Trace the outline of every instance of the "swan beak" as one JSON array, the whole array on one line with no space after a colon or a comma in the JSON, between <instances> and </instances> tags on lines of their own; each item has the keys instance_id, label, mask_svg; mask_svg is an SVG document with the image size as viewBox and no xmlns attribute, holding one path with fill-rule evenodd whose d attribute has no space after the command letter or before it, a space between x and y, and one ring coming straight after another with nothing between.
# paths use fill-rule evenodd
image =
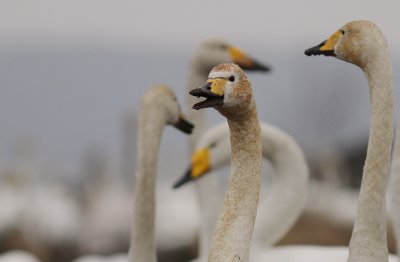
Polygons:
<instances>
[{"instance_id":1,"label":"swan beak","mask_svg":"<svg viewBox=\"0 0 400 262\"><path fill-rule=\"evenodd\" d=\"M344 32L340 30L336 32L325 41L324 41L318 45L310 48L305 51L305 55L309 56L314 55L315 55L336 56L335 51L335 46Z\"/></svg>"},{"instance_id":2,"label":"swan beak","mask_svg":"<svg viewBox=\"0 0 400 262\"><path fill-rule=\"evenodd\" d=\"M229 47L228 50L230 56L233 62L239 66L244 70L251 71L259 71L268 72L271 70L269 66L264 65L252 58L251 58L245 54L242 50L236 47Z\"/></svg>"},{"instance_id":3,"label":"swan beak","mask_svg":"<svg viewBox=\"0 0 400 262\"><path fill-rule=\"evenodd\" d=\"M173 186L174 189L178 188L187 183L191 181L199 178L206 174L207 174L210 169L211 165L210 156L210 149L206 148L207 149L201 149L196 151L193 155L192 159L192 163L191 165L184 174Z\"/></svg>"},{"instance_id":4,"label":"swan beak","mask_svg":"<svg viewBox=\"0 0 400 262\"><path fill-rule=\"evenodd\" d=\"M183 114L180 114L179 118L177 122L173 124L174 126L175 127L181 131L187 134L191 134L194 127L194 126L191 122L187 121Z\"/></svg>"},{"instance_id":5,"label":"swan beak","mask_svg":"<svg viewBox=\"0 0 400 262\"><path fill-rule=\"evenodd\" d=\"M221 106L225 103L223 102L224 98L224 90L226 83L227 79L221 79L217 78L219 79L210 79L208 80L206 85L200 88L194 89L189 92L190 95L198 97L203 97L207 98L204 101L194 104L192 108L198 110L204 108Z\"/></svg>"}]
</instances>

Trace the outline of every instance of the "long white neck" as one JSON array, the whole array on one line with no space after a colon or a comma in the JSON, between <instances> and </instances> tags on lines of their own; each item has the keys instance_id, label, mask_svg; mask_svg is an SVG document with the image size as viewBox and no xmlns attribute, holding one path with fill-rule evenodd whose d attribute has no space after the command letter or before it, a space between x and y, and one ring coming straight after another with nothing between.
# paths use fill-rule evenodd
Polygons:
<instances>
[{"instance_id":1,"label":"long white neck","mask_svg":"<svg viewBox=\"0 0 400 262\"><path fill-rule=\"evenodd\" d=\"M199 206L200 229L200 239L198 256L200 259L205 258L208 256L212 238L222 201L222 197L219 193L218 184L215 175L211 174L195 182L195 186L197 194ZM193 153L196 145L202 135L206 132L208 125L206 115L206 110L193 110L191 107L198 102L196 97L189 95L189 91L202 86L206 83L209 71L213 68L205 69L199 68L196 64L196 60L194 60L190 68L189 79L187 87L187 94L188 118L195 126L192 133L188 138L190 153Z\"/></svg>"},{"instance_id":2,"label":"long white neck","mask_svg":"<svg viewBox=\"0 0 400 262\"><path fill-rule=\"evenodd\" d=\"M395 233L396 243L397 244L396 248L397 253L400 259L400 122L398 122L396 129L395 144L393 152L391 167L390 178L390 188L391 198L390 196L391 202L391 221L393 225Z\"/></svg>"},{"instance_id":3,"label":"long white neck","mask_svg":"<svg viewBox=\"0 0 400 262\"><path fill-rule=\"evenodd\" d=\"M158 153L161 137L166 120L163 118L163 114L155 109L142 107L139 118L138 149L136 178L134 196L134 208L132 225L131 240L129 252L129 262L157 262L154 234L155 214L155 202L156 172Z\"/></svg>"},{"instance_id":4,"label":"long white neck","mask_svg":"<svg viewBox=\"0 0 400 262\"><path fill-rule=\"evenodd\" d=\"M249 259L249 254L250 244L256 216L260 189L260 181L262 152L260 127L254 102L253 102L251 108L240 116L235 118L229 117L228 121L230 132L231 146L232 150L231 171L228 188L225 198L222 213L218 220L209 257L209 262L229 262L236 261L247 262Z\"/></svg>"},{"instance_id":5,"label":"long white neck","mask_svg":"<svg viewBox=\"0 0 400 262\"><path fill-rule=\"evenodd\" d=\"M392 71L387 50L383 50L380 59L376 59L365 66L363 70L368 80L370 91L371 115L370 133L366 160L363 173L363 177L359 196L359 200L355 222L349 248L349 257L348 261L379 262L388 260L386 220L386 191L390 161L392 139L393 111L393 94Z\"/></svg>"},{"instance_id":6,"label":"long white neck","mask_svg":"<svg viewBox=\"0 0 400 262\"><path fill-rule=\"evenodd\" d=\"M304 155L295 140L279 129L262 123L261 128L262 132L263 156L269 160L273 169L273 178L265 196L265 200L261 202L257 217L257 230L254 237L255 243L263 247L276 244L290 229L302 212L305 205L308 191L309 177L309 173L307 164Z\"/></svg>"}]
</instances>

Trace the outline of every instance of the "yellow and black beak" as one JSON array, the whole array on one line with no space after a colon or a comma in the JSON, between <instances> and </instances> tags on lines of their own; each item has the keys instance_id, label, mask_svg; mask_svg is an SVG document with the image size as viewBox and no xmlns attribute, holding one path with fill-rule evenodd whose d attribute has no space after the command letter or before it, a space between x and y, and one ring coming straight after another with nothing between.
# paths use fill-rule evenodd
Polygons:
<instances>
[{"instance_id":1,"label":"yellow and black beak","mask_svg":"<svg viewBox=\"0 0 400 262\"><path fill-rule=\"evenodd\" d=\"M310 48L305 51L305 55L309 56L316 55L335 56L336 56L334 48L335 48L335 46L339 40L342 34L343 36L343 31L340 30L336 32L325 41L314 47Z\"/></svg>"},{"instance_id":2,"label":"yellow and black beak","mask_svg":"<svg viewBox=\"0 0 400 262\"><path fill-rule=\"evenodd\" d=\"M191 122L187 121L185 117L181 114L179 117L178 121L172 125L181 131L187 134L191 134L194 127L194 126Z\"/></svg>"},{"instance_id":3,"label":"yellow and black beak","mask_svg":"<svg viewBox=\"0 0 400 262\"><path fill-rule=\"evenodd\" d=\"M192 163L191 165L184 174L173 186L174 189L178 188L187 183L197 179L207 174L210 169L211 165L210 156L210 149L206 148L206 149L197 150L193 155L192 159Z\"/></svg>"},{"instance_id":4,"label":"yellow and black beak","mask_svg":"<svg viewBox=\"0 0 400 262\"><path fill-rule=\"evenodd\" d=\"M198 97L203 97L207 98L204 101L194 104L192 108L198 110L204 108L221 106L223 105L224 95L224 90L226 83L227 80L218 78L219 79L210 79L208 80L206 85L200 88L198 88L194 89L189 92L190 95Z\"/></svg>"},{"instance_id":5,"label":"yellow and black beak","mask_svg":"<svg viewBox=\"0 0 400 262\"><path fill-rule=\"evenodd\" d=\"M239 66L244 70L251 71L260 71L267 72L271 70L270 67L262 64L256 60L248 56L240 49L236 47L228 47L228 51L231 58L233 62Z\"/></svg>"}]
</instances>

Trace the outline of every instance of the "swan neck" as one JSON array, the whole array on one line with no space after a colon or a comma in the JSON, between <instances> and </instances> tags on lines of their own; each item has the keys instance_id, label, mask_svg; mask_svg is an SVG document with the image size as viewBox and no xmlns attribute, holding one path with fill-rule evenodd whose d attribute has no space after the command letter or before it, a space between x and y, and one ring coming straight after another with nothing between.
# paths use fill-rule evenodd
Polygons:
<instances>
[{"instance_id":1,"label":"swan neck","mask_svg":"<svg viewBox=\"0 0 400 262\"><path fill-rule=\"evenodd\" d=\"M387 248L386 211L386 191L390 162L391 150L393 131L393 94L392 71L388 55L386 55L368 64L363 70L368 80L370 93L371 115L370 131L367 154L362 179L356 216L352 237L350 243L350 250L349 261L387 261L388 252Z\"/></svg>"},{"instance_id":2,"label":"swan neck","mask_svg":"<svg viewBox=\"0 0 400 262\"><path fill-rule=\"evenodd\" d=\"M160 110L148 108L142 108L139 117L138 148L136 178L134 196L134 208L132 225L131 240L129 252L129 262L156 262L156 252L154 235L155 213L155 204L156 170L161 137L166 121L163 112L159 112Z\"/></svg>"},{"instance_id":3,"label":"swan neck","mask_svg":"<svg viewBox=\"0 0 400 262\"><path fill-rule=\"evenodd\" d=\"M229 127L232 152L231 159L231 174L222 212L219 217L214 235L211 249L208 262L223 262L238 261L247 262L249 259L249 251L257 210L260 188L261 159L262 155L260 127L255 106L248 111L243 113L241 118L228 118Z\"/></svg>"},{"instance_id":4,"label":"swan neck","mask_svg":"<svg viewBox=\"0 0 400 262\"><path fill-rule=\"evenodd\" d=\"M261 227L255 231L254 239L259 243L265 246L271 246L277 243L290 229L303 211L307 199L309 179L309 173L307 164L303 153L295 140L285 133L277 128L266 125L262 125L263 149L263 157L268 159L271 164L273 173L273 178L262 203L258 211L257 219L260 223Z\"/></svg>"}]
</instances>

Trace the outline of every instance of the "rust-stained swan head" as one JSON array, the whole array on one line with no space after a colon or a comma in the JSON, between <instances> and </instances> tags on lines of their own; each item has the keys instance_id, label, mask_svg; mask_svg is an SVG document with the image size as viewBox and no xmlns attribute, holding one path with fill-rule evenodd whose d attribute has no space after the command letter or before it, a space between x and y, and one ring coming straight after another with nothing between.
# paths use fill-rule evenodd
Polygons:
<instances>
[{"instance_id":1,"label":"rust-stained swan head","mask_svg":"<svg viewBox=\"0 0 400 262\"><path fill-rule=\"evenodd\" d=\"M239 66L232 63L221 64L213 68L209 75L206 85L200 88L195 89L190 92L191 95L199 97L206 97L205 101L194 104L192 108L198 110L204 108L212 107L216 109L226 116L229 111L233 111L238 114L243 110L245 111L251 104L254 104L251 85L247 77Z\"/></svg>"}]
</instances>

